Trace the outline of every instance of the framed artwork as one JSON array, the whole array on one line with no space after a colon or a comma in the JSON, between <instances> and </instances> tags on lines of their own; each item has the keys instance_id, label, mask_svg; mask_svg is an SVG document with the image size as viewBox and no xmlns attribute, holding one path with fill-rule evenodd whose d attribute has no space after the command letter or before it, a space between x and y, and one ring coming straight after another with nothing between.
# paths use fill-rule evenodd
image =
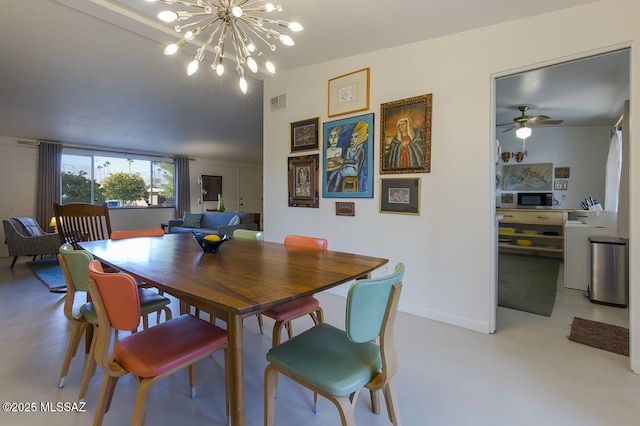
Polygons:
<instances>
[{"instance_id":1,"label":"framed artwork","mask_svg":"<svg viewBox=\"0 0 640 426\"><path fill-rule=\"evenodd\" d=\"M291 152L318 149L319 118L319 117L309 119L291 123L290 138L291 136Z\"/></svg>"},{"instance_id":2,"label":"framed artwork","mask_svg":"<svg viewBox=\"0 0 640 426\"><path fill-rule=\"evenodd\" d=\"M568 167L556 167L555 170L555 176L553 177L560 179L564 179L569 178L570 174L570 168Z\"/></svg>"},{"instance_id":3,"label":"framed artwork","mask_svg":"<svg viewBox=\"0 0 640 426\"><path fill-rule=\"evenodd\" d=\"M565 179L554 180L554 190L567 190L567 180Z\"/></svg>"},{"instance_id":4,"label":"framed artwork","mask_svg":"<svg viewBox=\"0 0 640 426\"><path fill-rule=\"evenodd\" d=\"M511 204L514 203L514 194L512 193L502 193L501 196L501 203Z\"/></svg>"},{"instance_id":5,"label":"framed artwork","mask_svg":"<svg viewBox=\"0 0 640 426\"><path fill-rule=\"evenodd\" d=\"M430 173L431 147L432 93L419 96L381 104L380 145L380 174L409 173Z\"/></svg>"},{"instance_id":6,"label":"framed artwork","mask_svg":"<svg viewBox=\"0 0 640 426\"><path fill-rule=\"evenodd\" d=\"M534 164L503 165L503 190L508 191L523 191L552 190L552 179L553 163L537 163Z\"/></svg>"},{"instance_id":7,"label":"framed artwork","mask_svg":"<svg viewBox=\"0 0 640 426\"><path fill-rule=\"evenodd\" d=\"M216 176L202 175L199 180L201 186L202 200L205 201L218 201L219 194L222 194L222 176Z\"/></svg>"},{"instance_id":8,"label":"framed artwork","mask_svg":"<svg viewBox=\"0 0 640 426\"><path fill-rule=\"evenodd\" d=\"M336 215L341 216L355 216L355 203L353 202L337 202L335 203L336 209Z\"/></svg>"},{"instance_id":9,"label":"framed artwork","mask_svg":"<svg viewBox=\"0 0 640 426\"><path fill-rule=\"evenodd\" d=\"M381 191L380 212L385 213L393 213L419 215L420 211L420 178L388 178L386 179L381 179Z\"/></svg>"},{"instance_id":10,"label":"framed artwork","mask_svg":"<svg viewBox=\"0 0 640 426\"><path fill-rule=\"evenodd\" d=\"M369 109L370 101L369 89L370 81L370 67L332 78L328 82L328 116L331 117L367 110Z\"/></svg>"},{"instance_id":11,"label":"framed artwork","mask_svg":"<svg viewBox=\"0 0 640 426\"><path fill-rule=\"evenodd\" d=\"M305 156L291 157L288 158L288 204L291 207L308 207L319 208L318 174L319 154Z\"/></svg>"},{"instance_id":12,"label":"framed artwork","mask_svg":"<svg viewBox=\"0 0 640 426\"><path fill-rule=\"evenodd\" d=\"M325 156L322 168L323 190L323 196L329 198L373 198L373 149L374 113L323 123L323 136Z\"/></svg>"}]
</instances>

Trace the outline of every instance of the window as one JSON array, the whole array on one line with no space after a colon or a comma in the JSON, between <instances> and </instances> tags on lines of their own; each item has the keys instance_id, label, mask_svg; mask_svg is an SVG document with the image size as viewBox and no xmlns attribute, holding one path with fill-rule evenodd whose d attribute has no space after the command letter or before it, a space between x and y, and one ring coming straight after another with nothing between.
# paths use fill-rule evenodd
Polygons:
<instances>
[{"instance_id":1,"label":"window","mask_svg":"<svg viewBox=\"0 0 640 426\"><path fill-rule=\"evenodd\" d=\"M167 158L154 158L137 155L122 155L114 153L98 153L89 150L71 149L65 148L62 158L61 176L62 182L62 204L77 202L100 204L107 203L110 208L121 207L174 206L175 196L174 176L175 166L173 159Z\"/></svg>"}]
</instances>

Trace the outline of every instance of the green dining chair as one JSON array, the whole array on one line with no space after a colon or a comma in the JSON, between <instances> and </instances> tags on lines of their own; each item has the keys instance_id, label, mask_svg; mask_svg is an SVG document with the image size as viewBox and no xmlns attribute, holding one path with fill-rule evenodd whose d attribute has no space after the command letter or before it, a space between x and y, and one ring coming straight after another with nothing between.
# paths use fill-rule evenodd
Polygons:
<instances>
[{"instance_id":1,"label":"green dining chair","mask_svg":"<svg viewBox=\"0 0 640 426\"><path fill-rule=\"evenodd\" d=\"M64 276L67 288L65 297L64 314L72 326L72 330L61 372L58 388L64 387L66 379L72 358L76 355L82 336L89 326L93 329L86 336L91 339L88 356L86 360L79 393L79 401L85 399L90 379L95 373L96 365L94 357L95 347L95 329L98 325L98 318L93 303L88 302L80 306L78 311L74 313L75 296L77 291L87 293L88 265L93 260L93 256L85 250L76 250L71 243L65 243L59 248L58 260ZM150 290L139 288L140 309L143 319L144 328L148 327L147 314L164 310L166 320L171 319L172 315L168 306L171 300Z\"/></svg>"},{"instance_id":2,"label":"green dining chair","mask_svg":"<svg viewBox=\"0 0 640 426\"><path fill-rule=\"evenodd\" d=\"M398 263L393 273L385 277L358 280L353 283L348 291L344 331L326 323L321 323L270 350L266 356L269 363L265 370L264 396L265 404L264 414L265 426L274 426L275 392L279 373L314 391L314 411L317 411L317 394L321 395L333 402L339 411L343 426L355 426L354 404L361 389L366 388L372 391L372 410L379 414L379 406L373 393L383 389L389 418L393 425L401 424L393 378L398 368L398 363L393 334L394 323L405 269L403 263ZM374 342L379 338L379 344Z\"/></svg>"},{"instance_id":3,"label":"green dining chair","mask_svg":"<svg viewBox=\"0 0 640 426\"><path fill-rule=\"evenodd\" d=\"M233 231L232 237L238 239L249 240L264 241L264 235L262 231L249 230L245 229L237 229Z\"/></svg>"}]
</instances>

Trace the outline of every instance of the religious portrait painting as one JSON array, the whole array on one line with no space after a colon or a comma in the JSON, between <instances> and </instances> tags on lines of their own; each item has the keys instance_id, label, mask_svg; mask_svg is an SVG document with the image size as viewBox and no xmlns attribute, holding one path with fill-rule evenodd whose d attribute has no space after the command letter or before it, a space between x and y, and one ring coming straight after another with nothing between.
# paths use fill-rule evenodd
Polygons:
<instances>
[{"instance_id":1,"label":"religious portrait painting","mask_svg":"<svg viewBox=\"0 0 640 426\"><path fill-rule=\"evenodd\" d=\"M380 174L409 173L430 173L431 159L431 137L432 93L396 101L381 104L380 147Z\"/></svg>"}]
</instances>

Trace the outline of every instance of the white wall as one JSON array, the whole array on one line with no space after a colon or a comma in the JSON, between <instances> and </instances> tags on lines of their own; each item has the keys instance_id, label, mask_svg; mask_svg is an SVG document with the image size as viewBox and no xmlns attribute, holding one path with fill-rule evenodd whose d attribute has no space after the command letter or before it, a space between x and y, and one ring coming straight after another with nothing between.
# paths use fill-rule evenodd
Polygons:
<instances>
[{"instance_id":1,"label":"white wall","mask_svg":"<svg viewBox=\"0 0 640 426\"><path fill-rule=\"evenodd\" d=\"M610 138L609 132L615 123L609 127L535 127L532 136L526 140L527 155L521 163L517 163L513 157L506 163L500 160L497 168L504 178L502 170L504 165L543 163L553 163L554 167L570 167L570 176L567 180L567 191L552 191L555 199L563 202L556 208L567 209L581 209L580 202L590 195L604 204L604 190L606 162L609 148ZM522 151L522 140L515 137L515 132L497 134L502 151L512 153ZM500 191L496 191L498 196L496 205L500 205ZM512 194L518 191L501 191Z\"/></svg>"},{"instance_id":2,"label":"white wall","mask_svg":"<svg viewBox=\"0 0 640 426\"><path fill-rule=\"evenodd\" d=\"M636 20L640 13L640 3L635 0L605 0L588 5L454 35L352 57L281 73L265 81L264 130L265 197L265 237L280 242L287 233L318 234L329 239L331 249L348 250L390 258L390 265L402 260L407 266L400 310L487 333L492 331L495 299L494 236L494 183L495 163L494 78L623 47L632 47L631 105L640 104L640 88L639 56L634 53L640 34ZM371 67L371 111L375 113L375 142L379 143L379 105L383 103L428 93L433 93L432 173L418 175L422 179L420 216L389 215L378 213L379 163L377 152L375 164L376 196L372 199L356 199L356 217L334 216L334 199L321 199L319 209L287 208L287 178L286 159L289 155L289 122L320 116L322 122L327 121L327 80L366 67ZM633 264L640 264L640 251L635 250L635 241L640 241L636 211L640 211L640 201L631 198L631 294L632 368L640 372L640 286ZM631 150L631 195L635 186L640 183L634 172L640 165L640 153ZM270 113L269 99L287 93L287 109ZM640 124L640 114L632 109L631 124ZM531 43L523 43L523 35Z\"/></svg>"}]
</instances>

